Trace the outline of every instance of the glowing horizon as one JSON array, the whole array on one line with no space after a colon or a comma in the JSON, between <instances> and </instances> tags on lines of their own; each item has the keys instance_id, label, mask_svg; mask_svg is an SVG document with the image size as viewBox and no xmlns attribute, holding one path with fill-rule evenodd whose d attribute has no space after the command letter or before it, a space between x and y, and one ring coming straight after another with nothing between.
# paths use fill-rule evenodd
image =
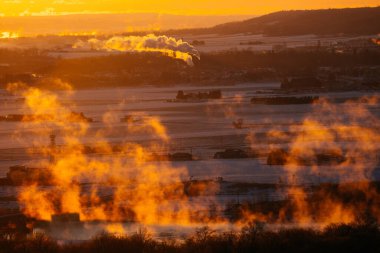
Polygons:
<instances>
[{"instance_id":1,"label":"glowing horizon","mask_svg":"<svg viewBox=\"0 0 380 253\"><path fill-rule=\"evenodd\" d=\"M194 1L186 0L180 2L171 0L162 0L158 2L151 0L142 1L124 0L56 0L52 1L48 0L0 0L0 16L45 16L75 14L124 13L159 13L183 15L259 15L282 10L307 9L343 8L364 7L374 7L380 5L379 0L366 0L362 1L348 0L338 0L333 3L331 1L321 0L312 2L304 0L293 0L283 1L279 0L257 1L237 0L233 2L224 0L216 1L218 0L192 0Z\"/></svg>"}]
</instances>

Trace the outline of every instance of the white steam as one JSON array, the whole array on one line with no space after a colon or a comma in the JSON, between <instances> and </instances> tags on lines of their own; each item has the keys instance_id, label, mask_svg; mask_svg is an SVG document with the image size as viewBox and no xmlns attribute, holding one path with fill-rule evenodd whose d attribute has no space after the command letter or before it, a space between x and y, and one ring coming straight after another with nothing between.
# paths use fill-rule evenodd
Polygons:
<instances>
[{"instance_id":1,"label":"white steam","mask_svg":"<svg viewBox=\"0 0 380 253\"><path fill-rule=\"evenodd\" d=\"M136 52L159 52L170 57L183 60L189 65L193 66L193 57L200 59L200 55L196 48L188 43L183 41L180 39L178 40L172 37L162 36L158 36L152 34L144 36L116 36L106 40L101 40L94 38L90 39L87 41L79 41L73 45L73 48L77 48L90 50L107 51Z\"/></svg>"}]
</instances>

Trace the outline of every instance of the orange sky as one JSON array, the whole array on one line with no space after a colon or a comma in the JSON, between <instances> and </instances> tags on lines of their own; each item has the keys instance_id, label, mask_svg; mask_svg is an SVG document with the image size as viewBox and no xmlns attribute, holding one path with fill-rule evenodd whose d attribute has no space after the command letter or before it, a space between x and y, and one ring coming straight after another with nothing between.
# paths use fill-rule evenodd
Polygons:
<instances>
[{"instance_id":1,"label":"orange sky","mask_svg":"<svg viewBox=\"0 0 380 253\"><path fill-rule=\"evenodd\" d=\"M7 16L32 15L49 15L75 13L112 13L147 12L179 14L183 14L190 15L194 14L209 15L249 14L257 15L280 10L299 9L339 8L346 7L375 6L380 6L380 0L282 0L192 0L95 0L0 0L0 16Z\"/></svg>"}]
</instances>

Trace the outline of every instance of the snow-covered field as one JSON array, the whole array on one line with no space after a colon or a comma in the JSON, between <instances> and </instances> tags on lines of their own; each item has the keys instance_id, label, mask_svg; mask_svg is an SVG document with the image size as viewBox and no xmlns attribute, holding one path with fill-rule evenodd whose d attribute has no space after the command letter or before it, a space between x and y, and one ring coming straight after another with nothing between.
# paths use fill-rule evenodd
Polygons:
<instances>
[{"instance_id":1,"label":"snow-covered field","mask_svg":"<svg viewBox=\"0 0 380 253\"><path fill-rule=\"evenodd\" d=\"M274 128L278 130L289 131L289 127L299 124L305 116L312 112L312 105L250 105L250 99L258 91L268 91L279 88L280 83L260 83L258 84L243 84L234 86L208 87L200 87L178 86L163 88L148 87L136 88L118 88L83 90L76 91L69 99L61 94L62 102L76 112L82 112L87 116L93 118L95 122L90 123L90 129L82 140L87 146L95 142L95 133L104 128L113 130L105 132L104 136L110 143L117 144L128 142L148 143L152 137L142 133L129 133L126 123L121 123L119 119L127 115L145 115L158 117L166 128L170 138L169 147L162 152L191 152L197 160L190 162L172 162L172 166L180 168L186 167L188 171L188 176L197 179L214 179L221 176L226 181L237 182L275 183L285 179L286 175L283 166L267 166L265 158L255 159L229 160L212 160L213 154L226 148L247 148L252 144L247 138L249 133L264 133ZM5 176L9 166L23 164L33 164L38 162L41 157L28 155L26 149L33 146L33 141L36 137L32 129L21 127L20 123L0 122L0 178ZM214 101L195 103L170 103L165 100L175 98L177 90L194 91L208 91L216 88L221 89L223 94L223 99ZM297 179L298 183L309 184L327 181L335 181L342 176L340 172L321 167L321 173L316 173L309 168L305 167ZM0 103L0 115L16 113L23 113L22 103L1 90ZM303 95L318 95L333 98L351 98L376 95L371 92L347 92L343 93L309 94ZM231 122L242 117L249 127L244 129L235 129ZM2 187L0 191L0 196L10 196L15 194L16 188ZM369 108L374 117L380 117L380 105L374 105ZM103 123L104 114L111 114L117 120L113 122ZM281 197L274 190L266 193L269 199L276 199ZM256 147L269 148L264 138ZM375 170L371 176L380 180L380 170ZM220 195L220 199L231 198L235 199L237 195L227 196ZM41 139L46 139L46 145L49 145L49 136L40 136ZM57 145L63 144L58 134L57 139ZM17 203L3 202L7 206L12 206Z\"/></svg>"},{"instance_id":2,"label":"snow-covered field","mask_svg":"<svg viewBox=\"0 0 380 253\"><path fill-rule=\"evenodd\" d=\"M184 36L183 39L190 42L196 40L205 42L205 45L196 46L200 52L211 52L229 50L233 49L236 50L243 50L247 49L255 51L272 50L274 45L283 45L289 48L315 46L319 44L325 46L329 46L338 43L360 38L370 38L374 36L351 37L333 36L327 36L323 37L310 34L311 35L289 36L276 36L254 35L241 34L229 35L223 35L225 36L209 34L210 35ZM250 42L257 43L257 45L249 45Z\"/></svg>"},{"instance_id":3,"label":"snow-covered field","mask_svg":"<svg viewBox=\"0 0 380 253\"><path fill-rule=\"evenodd\" d=\"M225 35L211 34L203 35L171 35L177 39L181 39L186 42L191 43L194 41L204 41L205 45L197 45L195 46L200 53L215 52L230 50L242 50L263 51L271 50L276 46L280 45L289 48L295 48L321 45L326 46L334 45L338 43L356 39L364 39L376 37L378 35L368 36L318 36L314 35L286 36L272 36L244 34ZM14 48L19 49L32 48L49 49L49 55L53 57L68 58L76 58L102 56L112 54L117 54L122 52L112 52L101 51L97 52L91 51L82 51L71 48L79 39L74 37L35 37L7 40L0 40L0 48Z\"/></svg>"}]
</instances>

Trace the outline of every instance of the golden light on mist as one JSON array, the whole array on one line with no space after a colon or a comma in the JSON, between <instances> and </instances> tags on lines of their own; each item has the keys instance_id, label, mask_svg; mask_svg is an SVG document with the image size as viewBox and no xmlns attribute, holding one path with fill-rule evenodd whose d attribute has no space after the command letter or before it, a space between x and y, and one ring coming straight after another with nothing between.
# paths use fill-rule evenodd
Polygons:
<instances>
[{"instance_id":1,"label":"golden light on mist","mask_svg":"<svg viewBox=\"0 0 380 253\"><path fill-rule=\"evenodd\" d=\"M5 31L4 32L0 32L0 39L10 39L19 38L19 34L15 32L11 32Z\"/></svg>"},{"instance_id":2,"label":"golden light on mist","mask_svg":"<svg viewBox=\"0 0 380 253\"><path fill-rule=\"evenodd\" d=\"M114 222L107 228L111 232L123 233L123 228L119 222L133 220L145 225L161 224L166 225L175 224L185 226L197 224L228 224L228 220L222 215L211 216L208 203L193 203L186 191L186 183L181 179L188 176L187 167L175 168L169 163L149 163L150 153L165 146L171 141L159 117L146 117L142 124L127 127L133 132L142 132L159 140L146 148L134 142L124 143L119 154L113 153L111 144L106 141L101 131L97 133L97 148L110 156L103 158L91 157L86 154L81 138L87 133L89 126L88 122L76 120L68 120L72 115L70 110L62 103L54 92L16 83L8 86L9 91L18 92L25 97L25 110L35 115L57 115L53 118L35 117L32 121L24 120L23 127L49 133L56 127L59 131L64 145L57 150L52 150L36 140L46 154L54 157L54 160L39 165L47 170L52 188L45 188L35 184L22 186L18 197L23 213L29 217L45 220L50 220L53 214L70 213L78 213L83 221L100 220ZM376 168L373 163L380 137L378 133L369 127L357 126L356 122L371 122L379 126L378 120L374 121L373 116L369 109L372 104L378 101L376 97L362 98L363 102L360 106L350 101L338 106L324 99L313 105L314 111L304 118L301 125L291 126L299 130L297 136L290 136L290 148L285 166L288 188L289 204L283 207L277 216L241 209L241 218L233 223L237 226L242 226L250 222L270 222L281 224L289 222L289 214L292 222L301 226L310 226L315 223L322 228L331 224L341 223L348 224L356 221L358 213L362 213L367 207L359 205L352 205L332 196L323 188L316 192L324 197L316 202L310 202L308 194L303 187L294 181L294 177L304 172L303 161L309 161L313 174L322 173L324 168L319 166L312 158L322 149L332 150L337 154L344 154L346 159L334 167L333 171L339 179L339 190L344 191L360 190L370 203L380 201L380 196L371 185L366 173ZM209 200L216 205L217 210L221 209L220 204L213 199L219 190L219 183L207 184L201 182L193 186L192 191L208 193ZM104 186L113 188L112 197L106 201L99 194ZM92 184L88 192L82 192L80 182L91 179L98 184ZM63 83L68 96L72 94L68 84L56 80L60 87ZM276 134L274 129L269 135L283 139L284 135ZM376 206L371 206L371 212L376 215L380 212ZM349 120L338 119L344 111ZM334 119L334 124L328 125L330 119ZM203 214L194 210L205 210ZM360 182L353 183L354 179ZM107 115L106 120L111 116Z\"/></svg>"},{"instance_id":3,"label":"golden light on mist","mask_svg":"<svg viewBox=\"0 0 380 253\"><path fill-rule=\"evenodd\" d=\"M170 138L167 133L159 118L146 116L142 123L133 127L132 132L139 132L147 134L158 139L159 143L146 148L134 142L125 143L121 148L120 154L113 154L111 145L102 136L101 132L97 133L97 148L110 155L108 158L90 158L86 153L80 139L86 134L89 126L88 122L77 120L68 120L72 114L68 108L62 104L54 92L18 84L9 84L8 91L17 92L25 97L25 110L35 115L54 115L51 117L34 117L33 121L24 120L23 127L35 129L36 133L50 133L55 130L60 132L65 145L58 150L42 147L40 142L42 152L54 157L54 162L42 162L40 166L46 168L46 177L50 185L55 187L46 188L36 184L22 186L18 197L23 213L30 217L45 220L50 220L52 215L63 213L79 213L82 220L105 220L115 222L130 220L138 221L144 224L176 224L187 225L200 220L207 222L209 214L200 215L194 210L205 209L203 204L190 203L184 189L182 178L188 178L186 168L175 168L169 163L160 163L156 164L148 162L150 152L155 149L157 145L166 145ZM100 195L101 187L108 187L113 188L112 198L105 202ZM83 180L97 181L97 184L92 185L87 193L83 193L79 182ZM121 227L117 224L109 227L110 231L120 231ZM204 185L200 184L193 188L207 189Z\"/></svg>"}]
</instances>

